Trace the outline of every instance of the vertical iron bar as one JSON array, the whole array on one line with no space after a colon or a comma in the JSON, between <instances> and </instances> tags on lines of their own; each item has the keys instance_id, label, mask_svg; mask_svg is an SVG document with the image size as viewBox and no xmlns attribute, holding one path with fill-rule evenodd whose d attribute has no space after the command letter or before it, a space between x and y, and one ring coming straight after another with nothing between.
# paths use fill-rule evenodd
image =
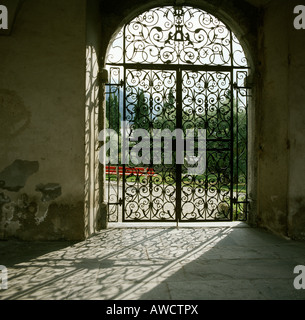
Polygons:
<instances>
[{"instance_id":1,"label":"vertical iron bar","mask_svg":"<svg viewBox=\"0 0 305 320\"><path fill-rule=\"evenodd\" d=\"M206 151L206 165L205 184L204 188L205 190L204 212L204 217L206 221L207 219L208 207L207 203L208 203L209 181L208 179L209 175L209 171L210 169L208 163L208 140L209 142L208 135L208 126L209 128L208 119L208 114L209 110L208 105L208 94L206 91L205 96L205 120L206 138L207 142ZM206 72L207 74L209 73L207 72Z\"/></svg>"},{"instance_id":2,"label":"vertical iron bar","mask_svg":"<svg viewBox=\"0 0 305 320\"><path fill-rule=\"evenodd\" d=\"M153 94L153 88L152 86L150 90L149 107L149 121L152 125L153 113L153 108L152 104ZM149 188L150 198L149 200L151 205L153 202L153 197L152 193L153 187L152 180L152 176L148 175L147 174L147 178L149 183ZM152 137L152 126L149 127L150 139L150 151L151 151L152 143L151 145ZM150 219L152 219L153 215L153 206L149 206L150 214ZM152 157L150 157L150 165L149 169L153 168L153 161ZM154 71L152 69L151 74L151 80L152 78L153 80L153 75ZM153 83L153 81L152 79L152 83ZM151 156L151 152L150 153Z\"/></svg>"},{"instance_id":3,"label":"vertical iron bar","mask_svg":"<svg viewBox=\"0 0 305 320\"><path fill-rule=\"evenodd\" d=\"M230 189L231 187L230 204L230 219L232 222L233 218L233 209L234 189L234 138L234 84L233 86L234 79L234 75L233 71L234 69L234 65L233 60L234 62L233 43L233 35L231 29L230 32L230 38L231 64L232 70L231 68L230 74L231 80L230 78L231 84L231 117L231 154L230 158L231 164L231 184Z\"/></svg>"},{"instance_id":4,"label":"vertical iron bar","mask_svg":"<svg viewBox=\"0 0 305 320\"><path fill-rule=\"evenodd\" d=\"M248 151L248 147L249 143L248 138L248 122L249 124L248 115L248 108L249 98L249 94L248 90L251 90L246 88L246 107L245 105L246 111L246 179L245 184L246 197L245 202L246 200L246 210L244 220L248 220L248 199L248 172L249 174L248 167L248 162L249 158ZM247 74L248 76L248 73Z\"/></svg>"},{"instance_id":5,"label":"vertical iron bar","mask_svg":"<svg viewBox=\"0 0 305 320\"><path fill-rule=\"evenodd\" d=\"M239 198L239 117L238 113L239 99L239 90L241 89L236 88L236 172L237 176L236 195L236 209L235 214L236 212L236 216L238 219Z\"/></svg>"},{"instance_id":6,"label":"vertical iron bar","mask_svg":"<svg viewBox=\"0 0 305 320\"><path fill-rule=\"evenodd\" d=\"M181 205L182 205L181 201L182 195L182 184L181 186L182 180L182 166L181 164L177 164L177 150L178 152L177 147L176 150L176 216L177 226L179 225L178 224L181 220L182 209ZM176 76L177 81L176 106L176 128L179 129L183 129L182 116L183 109L182 106L182 72L180 67L177 71Z\"/></svg>"},{"instance_id":7,"label":"vertical iron bar","mask_svg":"<svg viewBox=\"0 0 305 320\"><path fill-rule=\"evenodd\" d=\"M123 118L124 122L123 131L123 137L122 141L124 146L126 139L126 130L125 126L126 116L126 82L127 84L126 71L126 25L124 26L123 39L123 58L124 72L123 70L124 75L123 96ZM126 214L125 209L126 211L125 195L126 185L125 187L126 181L126 169L125 160L123 164L122 162L122 169L123 167L122 173L123 177L122 186L122 222L126 222ZM123 153L123 159L126 160L125 155L126 151L124 147L124 153L121 152L121 156ZM129 145L128 147L128 154L129 152Z\"/></svg>"},{"instance_id":8,"label":"vertical iron bar","mask_svg":"<svg viewBox=\"0 0 305 320\"><path fill-rule=\"evenodd\" d=\"M108 187L107 185L108 193L108 199L107 203L108 209L108 222L110 222L110 200L110 183L111 181L109 171L108 173L108 178L105 180L108 180ZM106 84L105 89L106 95L106 115L108 111L108 116L109 114L110 109L110 105L108 102L108 109L107 106L107 91L109 95L111 93L111 84L110 84ZM109 120L108 127L110 128L111 125ZM110 83L111 83L111 71L110 73ZM110 102L109 96L108 97L108 98ZM105 129L107 129L106 127L105 125ZM106 143L106 141L103 142ZM107 119L107 116L106 117ZM110 118L109 119L110 121Z\"/></svg>"},{"instance_id":9,"label":"vertical iron bar","mask_svg":"<svg viewBox=\"0 0 305 320\"><path fill-rule=\"evenodd\" d=\"M118 151L117 157L118 161L116 170L117 176L117 195L116 200L117 204L116 209L117 207L117 218L118 220L119 212L120 186L120 179L119 168L121 160L120 159L120 137L121 139L120 124L121 120L120 107L121 95L119 83L120 81L121 70L122 69L118 68L118 79L117 77L118 83L117 89L118 91L118 133L118 138L117 153Z\"/></svg>"}]
</instances>

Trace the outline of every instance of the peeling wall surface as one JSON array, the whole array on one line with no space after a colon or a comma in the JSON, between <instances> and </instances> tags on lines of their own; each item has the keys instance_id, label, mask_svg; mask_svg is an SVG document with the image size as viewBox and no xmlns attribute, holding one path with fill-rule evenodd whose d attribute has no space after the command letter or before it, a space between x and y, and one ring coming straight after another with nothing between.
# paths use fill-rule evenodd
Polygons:
<instances>
[{"instance_id":1,"label":"peeling wall surface","mask_svg":"<svg viewBox=\"0 0 305 320\"><path fill-rule=\"evenodd\" d=\"M85 61L85 24L86 0L51 0L31 0L13 1L9 0L8 11L14 10L14 22L11 22L9 35L0 34L0 206L0 239L13 237L26 240L84 239L84 145Z\"/></svg>"},{"instance_id":2,"label":"peeling wall surface","mask_svg":"<svg viewBox=\"0 0 305 320\"><path fill-rule=\"evenodd\" d=\"M166 0L117 0L113 1L85 0L15 0L10 3L14 15L9 32L0 32L0 239L13 237L26 240L82 239L95 231L95 219L98 212L99 201L106 202L103 198L103 184L99 185L97 150L97 128L103 124L104 109L103 88L98 79L98 74L104 63L109 42L124 23L150 7L174 4ZM250 61L255 80L253 84L253 99L249 116L249 149L250 195L251 201L250 223L281 235L295 239L305 239L305 86L304 82L305 66L305 30L296 30L293 26L293 8L303 2L292 0L180 0L179 4L199 7L217 16L231 27L242 43Z\"/></svg>"}]
</instances>

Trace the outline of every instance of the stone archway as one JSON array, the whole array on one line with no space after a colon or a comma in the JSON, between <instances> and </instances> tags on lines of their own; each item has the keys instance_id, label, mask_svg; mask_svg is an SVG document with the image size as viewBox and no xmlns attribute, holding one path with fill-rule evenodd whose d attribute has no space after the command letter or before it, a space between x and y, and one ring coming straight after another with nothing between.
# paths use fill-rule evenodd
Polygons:
<instances>
[{"instance_id":1,"label":"stone archway","mask_svg":"<svg viewBox=\"0 0 305 320\"><path fill-rule=\"evenodd\" d=\"M230 157L231 165L230 164L231 173L230 171L231 180L233 180L228 182L231 188L230 191L230 200L224 200L224 198L217 203L216 205L217 209L222 202L223 206L226 205L226 209L231 208L226 212L231 212L225 217L230 217L229 221L230 220L232 220L233 216L233 211L234 209L235 210L237 214L239 214L243 211L240 209L245 210L246 205L245 205L248 201L248 191L242 193L247 195L245 196L240 199L238 195L234 199L234 186L233 177L234 173L233 170L234 163L233 156L232 154ZM231 82L231 89L227 88L226 94L228 94L228 92L232 90L236 90L236 95L230 100L233 100L228 103L229 104L233 107L233 103L230 103L234 100L239 100L238 96L246 95L249 93L246 93L249 85L249 79L250 79L249 75L248 68L252 63L252 61L248 61L250 62L246 64L248 65L244 65L241 67L246 67L247 71L246 74L244 71L243 76L240 72L239 76L237 72L234 76L236 81L234 83L233 78L228 82ZM113 209L113 206L124 205L125 200L121 198L119 194L117 194L115 201L111 204ZM177 40L177 41L182 40L177 38L179 36L183 37L181 29L177 31L177 24L175 25L176 29L176 38L178 39L173 39L174 36L172 36L172 39L167 34L167 41L172 40ZM233 43L237 44L241 47L237 38L233 33L231 33L232 37L232 42L228 45L230 45L232 50ZM248 173L249 172L245 173L243 179L245 188L247 188L248 184ZM231 141L231 153L233 154L233 144L236 144L237 149L240 143L237 136L237 138L235 142ZM234 113L231 109L231 118L236 117L237 114L238 116L238 110ZM123 180L124 180L123 184L126 183L126 179L124 177L126 172L126 168L123 166L122 170L125 170L123 174ZM208 201L205 202L201 200L204 206L202 207L207 209L208 205ZM117 85L121 85L126 79L124 79L122 83L121 79L117 80ZM119 184L119 170L117 167L116 172L118 178L117 185ZM248 146L248 138L246 137L244 141L245 146ZM221 63L214 63L214 67L215 65L218 69L221 65ZM239 185L239 182L237 180L237 184L235 184L236 195L239 191L236 189L236 185ZM205 70L206 74L207 75L211 75L208 73L212 71L209 71ZM180 181L180 185L179 190L181 193L181 178ZM142 219L135 218L133 221L141 220ZM225 62L222 67L229 67L227 66ZM120 36L116 38L114 40L115 43ZM137 67L138 68L139 61L136 61ZM245 162L245 158L239 162ZM232 132L231 137L232 139L234 134L234 133ZM125 191L121 191L121 194L124 194ZM109 212L111 216L111 209L109 206L110 211ZM218 210L216 210L218 214L220 213L218 208ZM124 68L124 70L122 68L123 72L127 71ZM165 66L168 67L168 61ZM234 63L232 63L231 66L234 67ZM207 64L205 65L211 67L211 65ZM219 177L218 175L218 180L223 178ZM231 71L229 70L225 70L230 73ZM205 64L201 62L201 66ZM215 72L219 74L219 70ZM207 221L207 219L203 219L203 221ZM203 10L199 9L200 13ZM233 132L234 131L233 127L232 126L232 130ZM246 214L243 216L247 218ZM239 50L243 52L243 49ZM241 90L245 90L242 93ZM107 201L106 197L104 201ZM181 206L181 200L179 205ZM236 111L239 107L237 106ZM236 40L233 40L233 36L234 38ZM238 168L238 163L237 165L237 170ZM136 174L135 176L140 176ZM233 209L234 205L235 207L236 208ZM125 190L124 187L123 185L123 189ZM186 6L183 8L187 8ZM191 39L187 39L185 40L189 40ZM181 219L181 215L180 213L180 217ZM131 20L133 21L137 20L135 19L136 20ZM230 118L229 121L231 121ZM234 60L233 58L232 61ZM195 64L190 64L193 65ZM181 73L180 76L181 78ZM126 85L125 88L126 90ZM105 105L105 100L104 103ZM108 177L109 179L109 174ZM107 198L107 193L106 196ZM162 219L165 220L167 219ZM234 204L235 201L235 205Z\"/></svg>"}]
</instances>

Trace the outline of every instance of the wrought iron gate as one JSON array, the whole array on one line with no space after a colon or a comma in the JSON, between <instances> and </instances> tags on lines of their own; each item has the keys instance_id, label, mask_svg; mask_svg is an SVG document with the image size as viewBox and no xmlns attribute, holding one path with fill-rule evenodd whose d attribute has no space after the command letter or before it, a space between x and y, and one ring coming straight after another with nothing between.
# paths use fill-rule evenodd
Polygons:
<instances>
[{"instance_id":1,"label":"wrought iron gate","mask_svg":"<svg viewBox=\"0 0 305 320\"><path fill-rule=\"evenodd\" d=\"M119 141L129 141L129 150L122 150L122 143L118 142L117 149L119 162L107 165L107 175L109 207L109 221L137 222L186 221L227 221L247 219L247 102L249 91L246 85L246 81L249 71L244 53L238 41L230 29L211 15L201 10L188 7L165 7L154 9L142 14L124 27L113 43L108 59L110 79L106 92L108 126L116 131L120 137ZM188 129L193 129L195 133L200 129L206 130L206 170L201 174L188 174L188 161L177 163L176 136L172 136L171 162L164 162L168 151L163 139L158 154L154 148L156 130L168 130L172 132L180 128L185 136ZM136 129L145 129L148 134L146 138L135 136ZM133 153L137 154L143 161L139 163L133 160ZM194 145L197 152L198 142L195 135ZM122 160L126 155L130 158L128 162ZM142 146L137 148L139 141Z\"/></svg>"}]
</instances>

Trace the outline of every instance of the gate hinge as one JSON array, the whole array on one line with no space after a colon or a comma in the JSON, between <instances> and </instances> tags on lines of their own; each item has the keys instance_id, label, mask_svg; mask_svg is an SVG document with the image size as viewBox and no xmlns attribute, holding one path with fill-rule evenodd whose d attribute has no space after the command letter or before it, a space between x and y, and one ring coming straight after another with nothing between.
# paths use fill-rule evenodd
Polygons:
<instances>
[{"instance_id":1,"label":"gate hinge","mask_svg":"<svg viewBox=\"0 0 305 320\"><path fill-rule=\"evenodd\" d=\"M253 86L253 77L249 75L247 75L244 80L243 83L239 83L235 82L233 83L233 87L235 90L242 89L251 89Z\"/></svg>"},{"instance_id":2,"label":"gate hinge","mask_svg":"<svg viewBox=\"0 0 305 320\"><path fill-rule=\"evenodd\" d=\"M238 200L235 196L232 200L233 204L248 204L251 202L247 200L248 201L238 201Z\"/></svg>"},{"instance_id":3,"label":"gate hinge","mask_svg":"<svg viewBox=\"0 0 305 320\"><path fill-rule=\"evenodd\" d=\"M118 205L122 206L123 204L123 200L120 198L117 203L112 203L108 202L108 205Z\"/></svg>"}]
</instances>

